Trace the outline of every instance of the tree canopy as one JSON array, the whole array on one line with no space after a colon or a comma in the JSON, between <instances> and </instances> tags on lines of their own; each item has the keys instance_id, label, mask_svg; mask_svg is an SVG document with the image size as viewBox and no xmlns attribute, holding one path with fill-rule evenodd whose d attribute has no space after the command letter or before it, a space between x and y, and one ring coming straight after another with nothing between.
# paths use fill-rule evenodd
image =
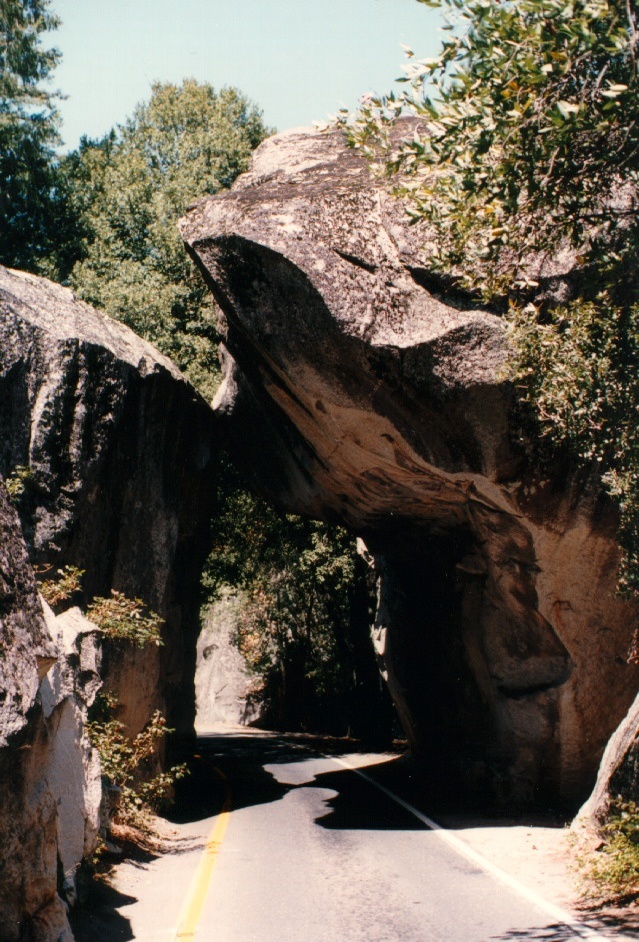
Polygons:
<instances>
[{"instance_id":1,"label":"tree canopy","mask_svg":"<svg viewBox=\"0 0 639 942\"><path fill-rule=\"evenodd\" d=\"M233 639L258 681L258 697L267 708L270 722L287 729L300 728L344 733L350 728L360 736L384 738L389 736L390 718L379 686L379 678L369 638L371 587L368 583L368 567L357 554L355 537L342 528L293 515L285 515L246 491L232 472L220 480L218 511L214 523L214 544L204 572L204 586L213 599L226 585L243 591L243 600Z\"/></svg>"},{"instance_id":2,"label":"tree canopy","mask_svg":"<svg viewBox=\"0 0 639 942\"><path fill-rule=\"evenodd\" d=\"M78 221L75 250L76 262L68 276L78 295L125 323L170 355L204 392L211 393L212 379L218 372L214 306L208 290L186 254L177 229L177 221L193 200L231 185L236 176L247 168L250 154L268 133L258 108L233 87L216 92L211 85L186 79L182 84L154 83L150 100L138 106L130 120L98 142L83 140L78 151L70 155L61 165L73 217Z\"/></svg>"},{"instance_id":3,"label":"tree canopy","mask_svg":"<svg viewBox=\"0 0 639 942\"><path fill-rule=\"evenodd\" d=\"M34 269L51 249L51 221L55 211L56 181L54 171L54 148L58 141L55 102L57 95L45 86L59 58L59 52L43 45L42 34L57 28L58 20L49 10L49 0L4 0L0 5L0 181L0 262L11 267Z\"/></svg>"},{"instance_id":4,"label":"tree canopy","mask_svg":"<svg viewBox=\"0 0 639 942\"><path fill-rule=\"evenodd\" d=\"M513 344L511 376L543 439L578 456L619 502L626 562L621 581L629 587L639 588L639 442L635 431L639 400L638 215L639 173L638 10L626 0L453 0L417 0L447 10L446 38L438 58L418 61L409 49L404 91L368 100L355 116L340 115L351 142L393 178L415 224L428 224L431 265L452 275L464 287L507 311ZM540 290L533 273L540 262L568 251L578 271L570 297L561 302ZM412 137L397 144L389 131L396 117L406 110L420 120Z\"/></svg>"},{"instance_id":5,"label":"tree canopy","mask_svg":"<svg viewBox=\"0 0 639 942\"><path fill-rule=\"evenodd\" d=\"M515 0L505 3L494 0L441 0L448 12L447 35L438 58L417 61L410 49L405 81L410 85L410 92L370 100L351 125L351 139L356 146L365 146L405 108L423 120L423 128L389 157L388 168L402 175L403 191L414 219L426 218L437 227L439 259L447 266L464 259L463 281L494 294L512 290L517 262L533 250L552 251L566 238L583 249L598 252L602 243L633 211L619 193L619 184L636 183L639 147L639 100L637 96L637 11L623 0ZM434 0L417 0L430 6L440 5Z\"/></svg>"}]
</instances>

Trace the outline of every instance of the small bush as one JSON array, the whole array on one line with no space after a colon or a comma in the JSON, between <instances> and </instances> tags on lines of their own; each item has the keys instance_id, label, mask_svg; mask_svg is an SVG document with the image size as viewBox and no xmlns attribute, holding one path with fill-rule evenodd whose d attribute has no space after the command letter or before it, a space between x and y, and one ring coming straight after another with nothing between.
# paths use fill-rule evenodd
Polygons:
<instances>
[{"instance_id":1,"label":"small bush","mask_svg":"<svg viewBox=\"0 0 639 942\"><path fill-rule=\"evenodd\" d=\"M158 646L162 645L161 632L162 620L159 615L146 609L141 599L129 599L122 593L112 589L110 598L96 597L87 609L86 615L88 619L98 626L106 637L130 642L140 647L152 643Z\"/></svg>"},{"instance_id":2,"label":"small bush","mask_svg":"<svg viewBox=\"0 0 639 942\"><path fill-rule=\"evenodd\" d=\"M56 571L59 578L44 580L39 584L39 591L47 603L54 608L67 601L76 593L81 591L82 581L85 571L74 566L69 565Z\"/></svg>"},{"instance_id":3,"label":"small bush","mask_svg":"<svg viewBox=\"0 0 639 942\"><path fill-rule=\"evenodd\" d=\"M125 734L125 726L113 716L117 706L116 698L108 694L102 694L97 700L93 710L94 718L87 725L87 731L92 744L98 751L100 757L108 823L124 824L145 829L150 811L158 811L170 800L174 783L188 772L185 765L176 766L165 772L152 774L157 761L158 748L165 736L174 731L167 728L165 719L157 710L143 731L130 740Z\"/></svg>"},{"instance_id":4,"label":"small bush","mask_svg":"<svg viewBox=\"0 0 639 942\"><path fill-rule=\"evenodd\" d=\"M30 467L21 466L17 466L10 475L6 477L4 482L9 498L13 504L17 504L20 498L25 491L32 477L32 473Z\"/></svg>"},{"instance_id":5,"label":"small bush","mask_svg":"<svg viewBox=\"0 0 639 942\"><path fill-rule=\"evenodd\" d=\"M618 800L611 805L607 822L601 828L602 840L596 850L582 853L578 861L583 873L584 883L584 895L597 905L610 900L618 901L632 899L639 896L639 807L636 803Z\"/></svg>"}]
</instances>

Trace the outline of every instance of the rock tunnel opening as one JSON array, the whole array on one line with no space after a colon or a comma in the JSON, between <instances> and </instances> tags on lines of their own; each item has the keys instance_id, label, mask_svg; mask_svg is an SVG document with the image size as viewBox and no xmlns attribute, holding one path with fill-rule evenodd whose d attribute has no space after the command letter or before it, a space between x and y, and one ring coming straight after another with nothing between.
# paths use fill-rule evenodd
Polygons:
<instances>
[{"instance_id":1,"label":"rock tunnel opening","mask_svg":"<svg viewBox=\"0 0 639 942\"><path fill-rule=\"evenodd\" d=\"M377 612L373 634L380 666L425 779L427 789L467 806L474 804L528 805L539 803L556 793L558 692L569 676L571 667L569 655L552 627L538 614L534 566L511 562L509 579L494 571L494 548L481 542L471 527L457 527L447 532L431 532L407 526L401 536L378 538L375 556L379 582ZM501 557L501 565L508 569L508 561Z\"/></svg>"},{"instance_id":2,"label":"rock tunnel opening","mask_svg":"<svg viewBox=\"0 0 639 942\"><path fill-rule=\"evenodd\" d=\"M441 794L453 790L457 798L470 798L469 782L474 781L478 789L485 783L485 760L494 732L494 719L491 714L488 691L482 681L486 674L485 659L477 633L485 572L467 572L462 563L470 554L472 539L470 532L458 529L444 535L428 535L414 531L408 539L393 540L375 555L378 577L378 604L373 633L380 669L387 682L406 731L411 747L422 768L428 789Z\"/></svg>"}]
</instances>

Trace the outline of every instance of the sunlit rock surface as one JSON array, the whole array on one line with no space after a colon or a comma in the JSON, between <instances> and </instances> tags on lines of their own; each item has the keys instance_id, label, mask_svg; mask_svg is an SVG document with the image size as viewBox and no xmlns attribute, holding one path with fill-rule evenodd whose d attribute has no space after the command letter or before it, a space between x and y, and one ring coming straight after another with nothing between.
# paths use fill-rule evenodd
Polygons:
<instances>
[{"instance_id":1,"label":"sunlit rock surface","mask_svg":"<svg viewBox=\"0 0 639 942\"><path fill-rule=\"evenodd\" d=\"M227 590L204 611L202 627L197 646L197 663L195 679L196 695L196 726L203 731L219 724L246 725L259 718L260 713L259 706L251 696L256 680L249 672L244 658L233 641L243 599L243 594Z\"/></svg>"},{"instance_id":2,"label":"sunlit rock surface","mask_svg":"<svg viewBox=\"0 0 639 942\"><path fill-rule=\"evenodd\" d=\"M636 611L615 595L618 554L615 511L596 487L558 470L539 472L519 444L511 413L511 391L503 373L508 345L499 315L476 307L428 269L427 232L408 227L400 205L373 179L361 158L345 147L340 133L302 130L271 137L256 152L251 169L229 192L198 202L181 223L183 238L222 308L225 322L225 383L215 403L242 467L262 492L284 508L346 523L364 538L376 558L380 589L374 639L380 662L407 733L435 783L502 801L552 800L575 804L588 794L606 741L638 689L637 669L625 663Z\"/></svg>"},{"instance_id":3,"label":"sunlit rock surface","mask_svg":"<svg viewBox=\"0 0 639 942\"><path fill-rule=\"evenodd\" d=\"M0 849L0 938L5 942L32 939L44 942L72 940L57 871L64 856L71 884L79 861L63 835L65 809L59 809L59 802L72 807L82 834L82 846L91 849L91 828L85 829L84 811L90 803L87 799L95 779L84 766L80 738L64 756L68 777L68 794L57 778L56 767L60 749L69 744L62 729L78 706L71 686L50 699L49 708L43 711L40 700L41 685L46 683L48 674L57 669L64 656L50 630L42 610L17 515L0 483ZM79 771L80 781L77 788L74 777Z\"/></svg>"},{"instance_id":4,"label":"sunlit rock surface","mask_svg":"<svg viewBox=\"0 0 639 942\"><path fill-rule=\"evenodd\" d=\"M581 824L598 826L606 823L611 813L619 815L621 810L620 805L636 803L639 792L639 695L638 695L607 745L601 763L594 789L588 800L581 808L575 823L577 829Z\"/></svg>"}]
</instances>

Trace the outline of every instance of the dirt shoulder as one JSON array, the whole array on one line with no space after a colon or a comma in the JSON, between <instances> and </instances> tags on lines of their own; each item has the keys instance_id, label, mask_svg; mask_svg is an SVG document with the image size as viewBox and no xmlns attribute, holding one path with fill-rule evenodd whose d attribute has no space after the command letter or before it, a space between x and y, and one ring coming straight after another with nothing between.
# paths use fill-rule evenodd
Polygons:
<instances>
[{"instance_id":1,"label":"dirt shoulder","mask_svg":"<svg viewBox=\"0 0 639 942\"><path fill-rule=\"evenodd\" d=\"M454 831L455 835L491 864L499 868L547 901L566 911L606 939L639 939L639 907L636 902L596 900L586 894L583 871L576 862L582 855L595 853L598 842L596 835L583 832L576 834L566 825L550 820L492 819L446 814L439 817L442 825Z\"/></svg>"}]
</instances>

